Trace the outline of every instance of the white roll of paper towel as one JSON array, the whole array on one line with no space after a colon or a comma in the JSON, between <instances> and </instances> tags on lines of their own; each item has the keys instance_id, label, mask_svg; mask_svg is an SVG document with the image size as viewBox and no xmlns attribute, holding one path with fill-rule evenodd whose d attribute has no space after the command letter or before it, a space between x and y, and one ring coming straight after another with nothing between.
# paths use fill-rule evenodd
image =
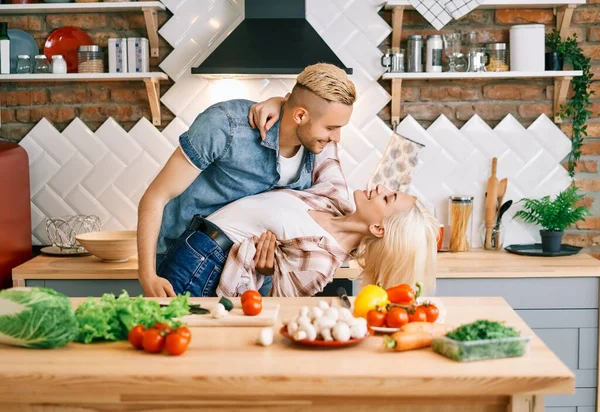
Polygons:
<instances>
[{"instance_id":1,"label":"white roll of paper towel","mask_svg":"<svg viewBox=\"0 0 600 412\"><path fill-rule=\"evenodd\" d=\"M540 24L529 24L525 25L515 25L510 28L510 71L517 71L532 72L537 71L544 71L545 67L545 36L544 25Z\"/></svg>"}]
</instances>

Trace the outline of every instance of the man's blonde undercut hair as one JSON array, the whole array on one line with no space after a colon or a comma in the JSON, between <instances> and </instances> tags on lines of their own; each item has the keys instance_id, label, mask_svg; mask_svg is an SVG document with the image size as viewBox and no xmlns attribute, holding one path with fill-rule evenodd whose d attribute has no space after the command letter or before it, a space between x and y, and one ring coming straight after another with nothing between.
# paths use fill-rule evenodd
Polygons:
<instances>
[{"instance_id":1,"label":"man's blonde undercut hair","mask_svg":"<svg viewBox=\"0 0 600 412\"><path fill-rule=\"evenodd\" d=\"M356 99L356 91L354 83L351 81L345 71L332 64L322 63L307 66L297 77L297 82L294 88L300 87L308 90L321 98L331 102L338 102L349 106L353 105Z\"/></svg>"}]
</instances>

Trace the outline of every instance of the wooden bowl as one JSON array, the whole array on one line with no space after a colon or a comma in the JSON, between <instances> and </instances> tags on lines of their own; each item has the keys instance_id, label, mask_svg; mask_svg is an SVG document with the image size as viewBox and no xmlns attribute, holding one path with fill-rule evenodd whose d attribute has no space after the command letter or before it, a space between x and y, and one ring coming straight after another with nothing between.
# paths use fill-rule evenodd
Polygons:
<instances>
[{"instance_id":1,"label":"wooden bowl","mask_svg":"<svg viewBox=\"0 0 600 412\"><path fill-rule=\"evenodd\" d=\"M90 232L82 234L76 236L77 241L88 251L92 254L101 259L108 262L126 262L129 258L137 253L137 240L136 231L100 231L96 232Z\"/></svg>"}]
</instances>

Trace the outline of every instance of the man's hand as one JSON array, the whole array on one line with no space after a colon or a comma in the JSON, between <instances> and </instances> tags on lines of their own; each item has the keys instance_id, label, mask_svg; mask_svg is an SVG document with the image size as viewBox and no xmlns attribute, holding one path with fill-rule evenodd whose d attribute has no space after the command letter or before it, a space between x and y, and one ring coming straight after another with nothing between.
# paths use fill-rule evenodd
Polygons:
<instances>
[{"instance_id":1,"label":"man's hand","mask_svg":"<svg viewBox=\"0 0 600 412\"><path fill-rule=\"evenodd\" d=\"M276 237L272 232L268 231L261 235L259 240L255 235L254 240L256 245L256 253L254 259L254 261L257 272L265 276L272 276L274 273L274 258L276 242Z\"/></svg>"},{"instance_id":2,"label":"man's hand","mask_svg":"<svg viewBox=\"0 0 600 412\"><path fill-rule=\"evenodd\" d=\"M286 102L289 96L289 92L285 98L279 97L273 97L263 102L254 104L250 109L248 117L249 123L252 128L258 128L260 132L261 138L264 142L266 138L266 133L279 119L282 105Z\"/></svg>"},{"instance_id":3,"label":"man's hand","mask_svg":"<svg viewBox=\"0 0 600 412\"><path fill-rule=\"evenodd\" d=\"M177 297L172 286L168 280L157 275L153 275L139 279L143 289L144 296L149 297Z\"/></svg>"}]
</instances>

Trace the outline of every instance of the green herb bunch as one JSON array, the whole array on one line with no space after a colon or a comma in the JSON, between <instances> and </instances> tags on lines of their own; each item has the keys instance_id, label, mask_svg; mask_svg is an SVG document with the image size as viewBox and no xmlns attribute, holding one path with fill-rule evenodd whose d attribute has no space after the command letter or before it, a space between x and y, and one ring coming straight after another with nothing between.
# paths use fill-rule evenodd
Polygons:
<instances>
[{"instance_id":1,"label":"green herb bunch","mask_svg":"<svg viewBox=\"0 0 600 412\"><path fill-rule=\"evenodd\" d=\"M577 35L573 33L573 37L569 37L563 41L558 31L555 28L552 32L546 35L546 46L553 51L557 51L563 58L565 64L571 64L574 70L580 70L583 72L582 76L574 77L571 82L574 91L573 97L560 107L560 112L556 114L562 119L568 117L572 117L572 147L568 162L568 169L570 177L574 176L576 163L581 155L581 147L583 142L583 138L587 135L587 122L592 112L587 108L591 105L590 98L594 92L590 90L593 74L590 73L591 67L590 63L591 59L585 56L577 41Z\"/></svg>"},{"instance_id":2,"label":"green herb bunch","mask_svg":"<svg viewBox=\"0 0 600 412\"><path fill-rule=\"evenodd\" d=\"M582 199L584 195L577 193L578 188L572 185L571 187L559 193L554 200L550 200L550 196L545 196L540 199L531 199L525 198L520 200L523 204L523 209L516 213L514 217L522 219L527 223L531 223L541 226L544 230L551 231L561 231L590 215L589 210L584 206L576 206L577 202Z\"/></svg>"},{"instance_id":3,"label":"green herb bunch","mask_svg":"<svg viewBox=\"0 0 600 412\"><path fill-rule=\"evenodd\" d=\"M516 337L520 336L519 332L514 329L515 328L505 326L499 322L486 320L477 320L475 322L461 326L446 335L448 338L459 341L470 341L496 339L511 337Z\"/></svg>"}]
</instances>

